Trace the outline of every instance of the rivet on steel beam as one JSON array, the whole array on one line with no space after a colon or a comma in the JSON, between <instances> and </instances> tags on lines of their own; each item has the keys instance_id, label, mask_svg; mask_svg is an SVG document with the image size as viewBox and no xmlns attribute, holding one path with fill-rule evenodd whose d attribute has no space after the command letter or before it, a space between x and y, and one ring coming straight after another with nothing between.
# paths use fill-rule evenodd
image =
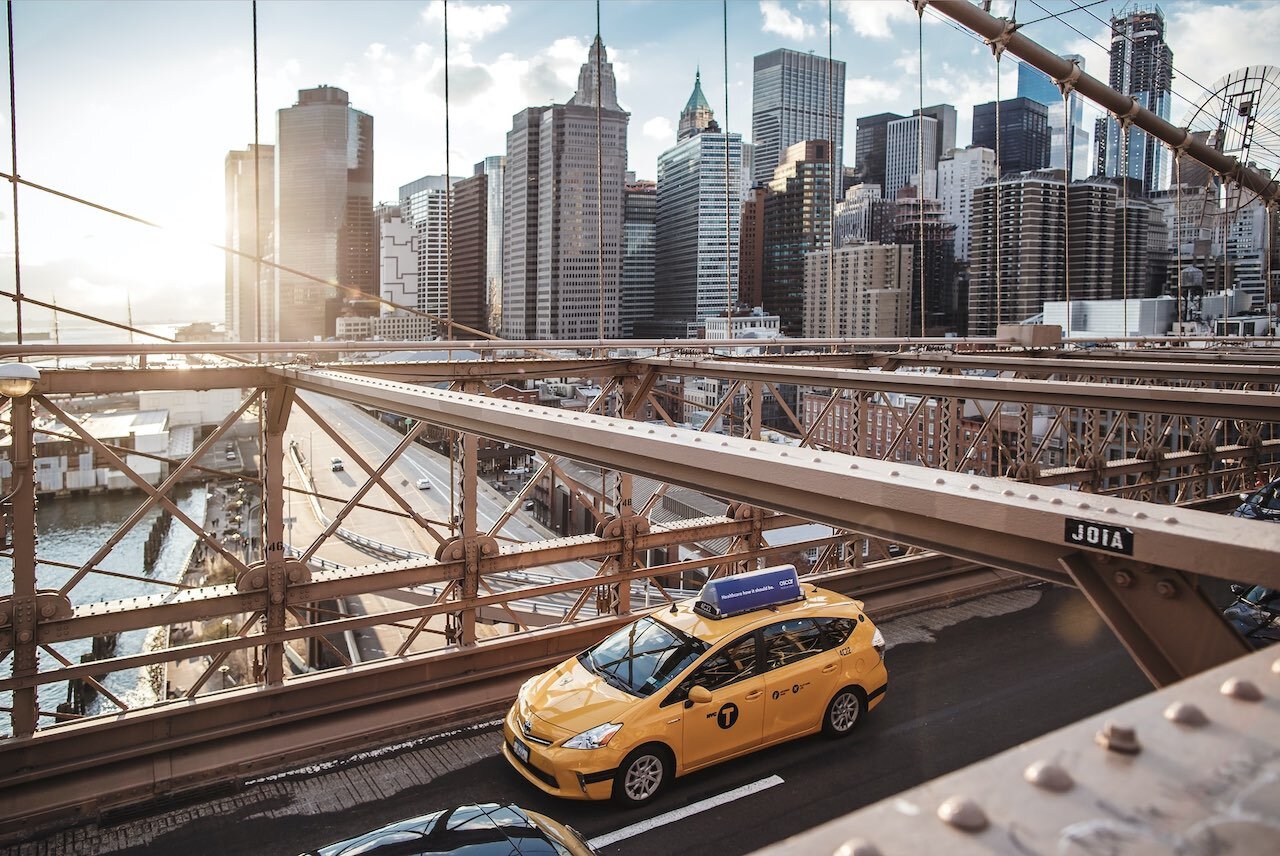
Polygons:
<instances>
[{"instance_id":1,"label":"rivet on steel beam","mask_svg":"<svg viewBox=\"0 0 1280 856\"><path fill-rule=\"evenodd\" d=\"M940 805L937 811L937 816L946 823L958 829L969 832L979 832L985 829L989 823L985 814L975 801L966 797L954 796L949 798Z\"/></svg>"},{"instance_id":2,"label":"rivet on steel beam","mask_svg":"<svg viewBox=\"0 0 1280 856\"><path fill-rule=\"evenodd\" d=\"M1222 684L1220 690L1223 695L1242 701L1255 702L1262 700L1263 694L1256 684L1246 679L1238 678L1231 678Z\"/></svg>"},{"instance_id":3,"label":"rivet on steel beam","mask_svg":"<svg viewBox=\"0 0 1280 856\"><path fill-rule=\"evenodd\" d=\"M40 609L41 617L50 618L55 614L55 607L51 604L45 604Z\"/></svg>"},{"instance_id":4,"label":"rivet on steel beam","mask_svg":"<svg viewBox=\"0 0 1280 856\"><path fill-rule=\"evenodd\" d=\"M811 460L815 463L820 463L822 460L821 456L816 456Z\"/></svg>"},{"instance_id":5,"label":"rivet on steel beam","mask_svg":"<svg viewBox=\"0 0 1280 856\"><path fill-rule=\"evenodd\" d=\"M27 630L23 630L18 633L18 638L20 642L26 643L32 641L33 635L31 631Z\"/></svg>"},{"instance_id":6,"label":"rivet on steel beam","mask_svg":"<svg viewBox=\"0 0 1280 856\"><path fill-rule=\"evenodd\" d=\"M1174 525L1177 524L1177 519L1171 516L1163 518L1163 522L1170 525Z\"/></svg>"},{"instance_id":7,"label":"rivet on steel beam","mask_svg":"<svg viewBox=\"0 0 1280 856\"><path fill-rule=\"evenodd\" d=\"M935 484L940 485L944 485L945 483L945 479L940 477L935 479Z\"/></svg>"},{"instance_id":8,"label":"rivet on steel beam","mask_svg":"<svg viewBox=\"0 0 1280 856\"><path fill-rule=\"evenodd\" d=\"M702 438L700 436L696 436L692 439L695 443L700 442Z\"/></svg>"},{"instance_id":9,"label":"rivet on steel beam","mask_svg":"<svg viewBox=\"0 0 1280 856\"><path fill-rule=\"evenodd\" d=\"M1037 760L1024 769L1024 778L1030 783L1042 789L1057 793L1063 793L1074 787L1074 781L1070 774L1061 766L1045 760Z\"/></svg>"},{"instance_id":10,"label":"rivet on steel beam","mask_svg":"<svg viewBox=\"0 0 1280 856\"><path fill-rule=\"evenodd\" d=\"M1038 495L1032 493L1027 495L1026 499L1029 501L1038 501Z\"/></svg>"},{"instance_id":11,"label":"rivet on steel beam","mask_svg":"<svg viewBox=\"0 0 1280 856\"><path fill-rule=\"evenodd\" d=\"M1076 507L1081 510L1088 510L1091 506L1086 502L1079 502Z\"/></svg>"},{"instance_id":12,"label":"rivet on steel beam","mask_svg":"<svg viewBox=\"0 0 1280 856\"><path fill-rule=\"evenodd\" d=\"M881 851L873 844L862 839L851 839L843 844L834 852L833 856L881 856Z\"/></svg>"},{"instance_id":13,"label":"rivet on steel beam","mask_svg":"<svg viewBox=\"0 0 1280 856\"><path fill-rule=\"evenodd\" d=\"M859 465L856 463L851 463L849 467L850 470L855 470L859 469Z\"/></svg>"},{"instance_id":14,"label":"rivet on steel beam","mask_svg":"<svg viewBox=\"0 0 1280 856\"><path fill-rule=\"evenodd\" d=\"M1112 720L1106 722L1103 729L1096 734L1095 741L1100 745L1111 751L1123 754L1139 754L1141 746L1136 736L1136 730L1131 726L1123 725Z\"/></svg>"},{"instance_id":15,"label":"rivet on steel beam","mask_svg":"<svg viewBox=\"0 0 1280 856\"><path fill-rule=\"evenodd\" d=\"M971 483L968 487L969 490L974 491L981 489L979 484L975 483Z\"/></svg>"},{"instance_id":16,"label":"rivet on steel beam","mask_svg":"<svg viewBox=\"0 0 1280 856\"><path fill-rule=\"evenodd\" d=\"M1141 520L1147 518L1147 514L1142 511L1135 511L1133 514L1133 518Z\"/></svg>"},{"instance_id":17,"label":"rivet on steel beam","mask_svg":"<svg viewBox=\"0 0 1280 856\"><path fill-rule=\"evenodd\" d=\"M1122 571L1117 571L1114 576L1114 581L1116 585L1122 588L1127 588L1131 586L1133 582L1133 577L1128 572Z\"/></svg>"},{"instance_id":18,"label":"rivet on steel beam","mask_svg":"<svg viewBox=\"0 0 1280 856\"><path fill-rule=\"evenodd\" d=\"M1012 497L1014 494L1013 490L1007 488L1002 491L1002 495L1006 497Z\"/></svg>"},{"instance_id":19,"label":"rivet on steel beam","mask_svg":"<svg viewBox=\"0 0 1280 856\"><path fill-rule=\"evenodd\" d=\"M889 474L891 478L892 477L897 477L900 475L899 471L895 470L891 470Z\"/></svg>"},{"instance_id":20,"label":"rivet on steel beam","mask_svg":"<svg viewBox=\"0 0 1280 856\"><path fill-rule=\"evenodd\" d=\"M1104 513L1111 514L1116 514L1118 510L1114 507L1108 506L1103 509Z\"/></svg>"},{"instance_id":21,"label":"rivet on steel beam","mask_svg":"<svg viewBox=\"0 0 1280 856\"><path fill-rule=\"evenodd\" d=\"M1173 723L1190 727L1201 727L1208 724L1208 718L1199 707L1190 703L1178 701L1171 704L1164 711L1164 717Z\"/></svg>"},{"instance_id":22,"label":"rivet on steel beam","mask_svg":"<svg viewBox=\"0 0 1280 856\"><path fill-rule=\"evenodd\" d=\"M1056 496L1050 499L1050 505L1062 505L1062 499Z\"/></svg>"}]
</instances>

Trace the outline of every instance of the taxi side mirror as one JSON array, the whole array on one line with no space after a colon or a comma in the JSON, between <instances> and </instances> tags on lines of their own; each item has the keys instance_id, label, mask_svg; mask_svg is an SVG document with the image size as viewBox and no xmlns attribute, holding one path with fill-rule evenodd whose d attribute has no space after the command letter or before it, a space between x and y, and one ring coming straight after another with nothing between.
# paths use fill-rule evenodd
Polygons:
<instances>
[{"instance_id":1,"label":"taxi side mirror","mask_svg":"<svg viewBox=\"0 0 1280 856\"><path fill-rule=\"evenodd\" d=\"M705 704L712 702L712 695L710 691L701 685L696 685L688 691L688 700L694 704Z\"/></svg>"}]
</instances>

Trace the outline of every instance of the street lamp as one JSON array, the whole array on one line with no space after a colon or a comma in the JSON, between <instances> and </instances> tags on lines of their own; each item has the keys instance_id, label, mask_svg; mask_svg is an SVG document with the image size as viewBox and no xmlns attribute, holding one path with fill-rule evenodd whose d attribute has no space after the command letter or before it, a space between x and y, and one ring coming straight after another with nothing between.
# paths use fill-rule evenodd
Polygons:
<instances>
[{"instance_id":1,"label":"street lamp","mask_svg":"<svg viewBox=\"0 0 1280 856\"><path fill-rule=\"evenodd\" d=\"M0 395L11 398L20 398L29 394L40 379L40 375L36 367L23 363L0 364Z\"/></svg>"},{"instance_id":2,"label":"street lamp","mask_svg":"<svg viewBox=\"0 0 1280 856\"><path fill-rule=\"evenodd\" d=\"M229 638L232 624L232 620L229 618L225 618L222 622L223 633L222 638Z\"/></svg>"},{"instance_id":3,"label":"street lamp","mask_svg":"<svg viewBox=\"0 0 1280 856\"><path fill-rule=\"evenodd\" d=\"M229 666L223 664L219 669L221 676L221 688L226 689L228 686L228 680Z\"/></svg>"}]
</instances>

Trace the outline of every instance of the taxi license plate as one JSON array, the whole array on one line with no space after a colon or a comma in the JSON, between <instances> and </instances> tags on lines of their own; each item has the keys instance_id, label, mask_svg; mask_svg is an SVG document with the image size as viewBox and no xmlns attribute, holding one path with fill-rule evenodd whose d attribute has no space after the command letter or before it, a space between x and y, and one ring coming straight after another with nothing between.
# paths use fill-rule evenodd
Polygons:
<instances>
[{"instance_id":1,"label":"taxi license plate","mask_svg":"<svg viewBox=\"0 0 1280 856\"><path fill-rule=\"evenodd\" d=\"M529 764L530 756L529 747L518 738L513 738L513 751L520 760Z\"/></svg>"}]
</instances>

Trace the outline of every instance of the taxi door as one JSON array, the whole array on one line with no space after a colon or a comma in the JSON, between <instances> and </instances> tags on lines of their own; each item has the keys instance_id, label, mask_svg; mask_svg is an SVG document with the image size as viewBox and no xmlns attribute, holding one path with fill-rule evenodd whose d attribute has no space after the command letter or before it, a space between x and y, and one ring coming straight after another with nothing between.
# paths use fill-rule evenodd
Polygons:
<instances>
[{"instance_id":1,"label":"taxi door","mask_svg":"<svg viewBox=\"0 0 1280 856\"><path fill-rule=\"evenodd\" d=\"M762 632L762 652L766 693L763 741L770 742L783 739L814 728L819 724L840 676L839 653L830 647L828 639L816 622L809 618L795 618L767 626Z\"/></svg>"},{"instance_id":2,"label":"taxi door","mask_svg":"<svg viewBox=\"0 0 1280 856\"><path fill-rule=\"evenodd\" d=\"M681 717L680 765L686 770L748 751L762 742L765 694L764 679L757 671L757 640L754 631L726 645L707 659L679 684L664 705L669 727L674 728ZM712 702L699 704L686 702L688 691L692 686L702 686L712 693Z\"/></svg>"}]
</instances>

